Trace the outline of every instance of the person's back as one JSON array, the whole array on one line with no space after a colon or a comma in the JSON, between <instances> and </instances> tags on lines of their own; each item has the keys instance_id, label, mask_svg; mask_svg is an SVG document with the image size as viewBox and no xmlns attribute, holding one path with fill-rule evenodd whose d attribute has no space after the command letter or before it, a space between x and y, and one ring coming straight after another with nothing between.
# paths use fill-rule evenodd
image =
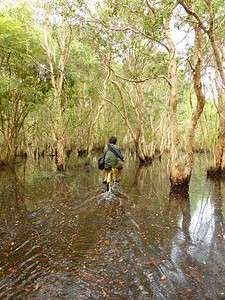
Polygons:
<instances>
[{"instance_id":1,"label":"person's back","mask_svg":"<svg viewBox=\"0 0 225 300\"><path fill-rule=\"evenodd\" d=\"M104 150L105 158L105 178L103 182L104 184L106 183L108 171L106 171L112 168L112 167L116 167L118 170L117 178L116 181L119 182L120 180L120 176L122 172L123 168L123 159L121 160L114 152L109 149L109 146L106 146ZM114 136L112 136L109 140L110 145L118 152L119 152L120 156L123 158L121 151L121 149L117 144L116 146L117 138Z\"/></svg>"},{"instance_id":2,"label":"person's back","mask_svg":"<svg viewBox=\"0 0 225 300\"><path fill-rule=\"evenodd\" d=\"M115 167L117 166L120 160L119 159L113 152L109 150L108 146L106 146L104 150L105 158L105 166L106 168ZM110 143L110 145L111 145L122 154L121 152L121 148L117 145Z\"/></svg>"}]
</instances>

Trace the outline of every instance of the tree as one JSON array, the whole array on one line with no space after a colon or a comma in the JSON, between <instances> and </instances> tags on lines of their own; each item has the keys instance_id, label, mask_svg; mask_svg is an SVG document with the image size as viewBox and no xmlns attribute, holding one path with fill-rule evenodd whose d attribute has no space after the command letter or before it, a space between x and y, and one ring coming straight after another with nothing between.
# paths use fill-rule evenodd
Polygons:
<instances>
[{"instance_id":1,"label":"tree","mask_svg":"<svg viewBox=\"0 0 225 300\"><path fill-rule=\"evenodd\" d=\"M24 32L21 26L7 15L4 18L1 14L0 19L1 36L0 53L0 58L1 62L0 67L0 80L1 84L0 95L0 130L3 139L4 147L1 151L0 155L2 162L8 162L15 158L18 151L19 145L22 145L21 138L21 132L29 113L33 110L36 103L40 101L40 86L36 85L36 78L38 75L38 71L35 64L30 59L34 52L36 52L38 45L26 32Z\"/></svg>"},{"instance_id":2,"label":"tree","mask_svg":"<svg viewBox=\"0 0 225 300\"><path fill-rule=\"evenodd\" d=\"M178 1L183 7L187 13L208 37L212 48L213 56L215 63L215 83L218 94L219 103L218 104L219 123L218 136L218 140L216 152L216 168L219 173L223 170L225 164L223 160L224 155L225 139L225 130L224 123L223 119L224 111L223 91L225 87L225 74L223 65L223 61L225 57L224 52L224 46L222 45L224 26L223 28L224 16L224 11L225 7L223 1L214 1L210 0L206 1L202 1L201 3L194 1L183 1ZM220 77L222 85L222 89L221 89L218 78L218 74Z\"/></svg>"},{"instance_id":3,"label":"tree","mask_svg":"<svg viewBox=\"0 0 225 300\"><path fill-rule=\"evenodd\" d=\"M72 8L69 1L50 2L42 1L41 9L43 9L42 29L43 31L43 40L40 40L43 48L47 56L48 66L48 71L50 72L53 91L52 101L50 109L51 113L51 119L56 140L56 148L57 166L58 170L65 171L64 143L62 113L61 98L63 86L65 67L68 61L70 53L71 44L77 32L77 28L71 24L71 16L73 19Z\"/></svg>"},{"instance_id":4,"label":"tree","mask_svg":"<svg viewBox=\"0 0 225 300\"><path fill-rule=\"evenodd\" d=\"M46 64L37 60L36 62L45 72L50 74L52 88L51 103L50 101L49 111L55 137L57 168L59 170L65 170L64 140L63 131L63 123L62 100L63 85L66 65L70 56L71 44L78 32L77 13L75 5L70 0L60 1L42 0L40 3L36 2L27 7L27 3L21 4L22 10L17 15L18 19L23 23L25 28L30 34L36 38L46 56Z\"/></svg>"},{"instance_id":5,"label":"tree","mask_svg":"<svg viewBox=\"0 0 225 300\"><path fill-rule=\"evenodd\" d=\"M153 1L151 4L147 0L145 4L133 1L130 2L128 7L127 2L123 1L116 5L110 2L108 17L102 18L100 23L107 28L112 31L123 33L130 32L126 35L135 40L134 36L139 35L142 39L143 44L147 39L149 45L154 42L159 45L163 45L169 53L169 59L168 68L169 78L162 73L160 77L166 79L170 87L170 125L171 147L170 151L171 155L170 172L171 186L188 186L190 181L193 161L193 144L196 125L204 106L204 96L201 90L201 76L200 72L201 62L201 31L196 26L196 47L193 55L195 56L194 77L193 76L195 90L198 100L198 104L195 111L193 110L190 122L186 133L185 148L186 153L185 162L182 171L179 155L179 147L180 141L177 114L177 100L179 92L178 87L178 69L176 53L176 47L171 34L172 21L174 17L175 9L178 9L178 6L170 1L165 1L159 5ZM137 123L141 125L142 121L137 117ZM141 99L141 94L139 89L138 98ZM116 88L119 90L118 83ZM118 21L120 16L122 20ZM120 94L122 98L121 87ZM139 145L144 144L143 141Z\"/></svg>"},{"instance_id":6,"label":"tree","mask_svg":"<svg viewBox=\"0 0 225 300\"><path fill-rule=\"evenodd\" d=\"M154 78L154 66L149 67L154 53L154 42L151 43L140 35L130 33L130 28L126 28L127 17L122 14L122 20L118 21L118 16L117 11L112 17L112 26L108 25L107 21L108 17L111 20L107 13L102 15L103 22L98 19L96 22L100 23L99 34L102 38L101 49L105 58L104 61L110 73L110 77L109 80L118 92L120 103L110 99L106 100L115 107L116 107L122 117L134 144L137 157L141 163L145 163L151 161L154 156L155 145L149 145L149 141L146 141L146 133L144 120L148 118L146 114L145 104L147 100L145 96L147 93L146 89L147 81ZM116 5L115 10L119 9ZM119 28L121 24L123 28ZM115 24L113 23L115 19Z\"/></svg>"}]
</instances>

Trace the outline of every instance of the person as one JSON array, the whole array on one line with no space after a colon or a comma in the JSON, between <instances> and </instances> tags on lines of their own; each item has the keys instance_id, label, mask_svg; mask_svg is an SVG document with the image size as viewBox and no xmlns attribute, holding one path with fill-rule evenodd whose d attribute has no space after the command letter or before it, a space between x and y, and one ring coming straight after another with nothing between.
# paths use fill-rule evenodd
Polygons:
<instances>
[{"instance_id":1,"label":"person","mask_svg":"<svg viewBox=\"0 0 225 300\"><path fill-rule=\"evenodd\" d=\"M112 167L116 167L118 170L117 175L116 182L118 182L121 180L120 176L123 170L123 165L124 159L121 159L114 154L113 152L108 149L108 146L106 146L104 150L105 160L105 177L103 182L105 185L107 181L108 169L109 171ZM118 139L114 136L111 136L109 140L109 144L111 144L121 155L122 157L121 149L117 144L116 146L117 140Z\"/></svg>"}]
</instances>

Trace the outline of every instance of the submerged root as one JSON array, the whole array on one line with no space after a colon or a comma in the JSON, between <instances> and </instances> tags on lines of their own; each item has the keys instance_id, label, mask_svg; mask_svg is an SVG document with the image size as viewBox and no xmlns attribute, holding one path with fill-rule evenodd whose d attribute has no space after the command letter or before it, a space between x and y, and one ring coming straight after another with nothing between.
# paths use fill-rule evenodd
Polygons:
<instances>
[{"instance_id":1,"label":"submerged root","mask_svg":"<svg viewBox=\"0 0 225 300\"><path fill-rule=\"evenodd\" d=\"M225 178L225 170L221 168L211 167L213 168L210 168L206 170L207 174L207 178Z\"/></svg>"},{"instance_id":2,"label":"submerged root","mask_svg":"<svg viewBox=\"0 0 225 300\"><path fill-rule=\"evenodd\" d=\"M146 157L145 160L144 160L139 157L140 165L148 165L152 163L153 160L154 159L150 157Z\"/></svg>"},{"instance_id":3,"label":"submerged root","mask_svg":"<svg viewBox=\"0 0 225 300\"><path fill-rule=\"evenodd\" d=\"M184 190L182 191L188 191L189 189L189 187L190 181L187 179L180 180L174 183L171 179L170 177L171 187L170 185L171 190L178 191Z\"/></svg>"}]
</instances>

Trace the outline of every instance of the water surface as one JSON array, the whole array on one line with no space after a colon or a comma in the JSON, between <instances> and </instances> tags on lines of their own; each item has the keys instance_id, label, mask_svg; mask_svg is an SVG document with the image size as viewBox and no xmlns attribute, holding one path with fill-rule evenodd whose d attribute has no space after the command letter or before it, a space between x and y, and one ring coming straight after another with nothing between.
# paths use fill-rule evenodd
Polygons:
<instances>
[{"instance_id":1,"label":"water surface","mask_svg":"<svg viewBox=\"0 0 225 300\"><path fill-rule=\"evenodd\" d=\"M196 158L189 193L181 192L175 193L170 191L168 158L164 157L160 162L157 158L151 166L139 167L132 156L127 159L120 184L113 189L113 193L107 193L103 183L103 172L98 170L96 165L97 157L93 156L90 165L84 166L82 159L77 166L71 162L66 173L56 174L54 162L46 159L21 163L14 167L1 169L0 194L0 299L225 299L225 289L224 198L224 181L206 179L204 157L199 154Z\"/></svg>"}]
</instances>

